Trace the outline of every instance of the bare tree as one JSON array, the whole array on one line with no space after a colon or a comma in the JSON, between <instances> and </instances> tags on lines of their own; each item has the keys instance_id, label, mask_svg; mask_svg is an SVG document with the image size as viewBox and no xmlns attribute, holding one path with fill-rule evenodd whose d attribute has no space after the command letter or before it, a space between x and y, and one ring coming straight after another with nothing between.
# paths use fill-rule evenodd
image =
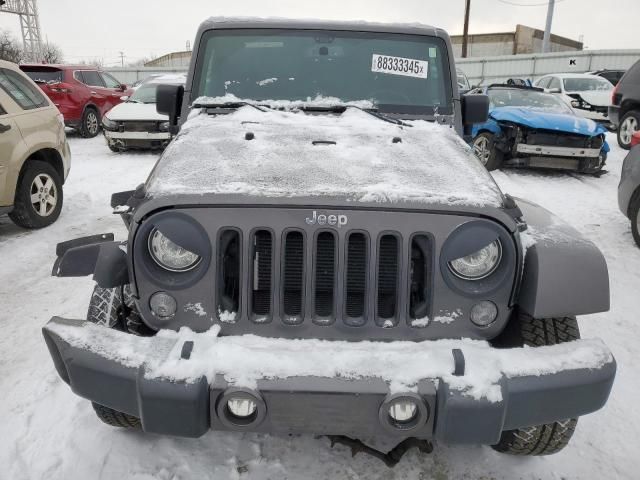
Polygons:
<instances>
[{"instance_id":1,"label":"bare tree","mask_svg":"<svg viewBox=\"0 0 640 480\"><path fill-rule=\"evenodd\" d=\"M96 57L97 58L82 60L77 63L80 65L84 65L93 67L102 68L104 67L104 58L100 58Z\"/></svg>"},{"instance_id":2,"label":"bare tree","mask_svg":"<svg viewBox=\"0 0 640 480\"><path fill-rule=\"evenodd\" d=\"M51 64L60 63L64 62L64 56L61 48L57 44L47 42L43 47L42 52L42 62Z\"/></svg>"},{"instance_id":3,"label":"bare tree","mask_svg":"<svg viewBox=\"0 0 640 480\"><path fill-rule=\"evenodd\" d=\"M0 59L16 63L21 62L24 58L24 53L23 49L16 38L8 31L0 31Z\"/></svg>"}]
</instances>

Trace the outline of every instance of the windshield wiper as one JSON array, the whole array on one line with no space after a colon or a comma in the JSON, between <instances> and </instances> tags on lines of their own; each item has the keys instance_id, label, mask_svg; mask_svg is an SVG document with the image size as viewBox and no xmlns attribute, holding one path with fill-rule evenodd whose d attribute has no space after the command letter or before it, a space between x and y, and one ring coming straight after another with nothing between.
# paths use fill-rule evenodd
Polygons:
<instances>
[{"instance_id":1,"label":"windshield wiper","mask_svg":"<svg viewBox=\"0 0 640 480\"><path fill-rule=\"evenodd\" d=\"M379 112L377 108L363 108L355 105L343 104L336 104L338 105L318 106L302 106L299 110L306 111L328 112L333 113L344 113L349 108L353 108L362 111L383 121L397 125L411 127L413 126L398 119L395 119Z\"/></svg>"},{"instance_id":2,"label":"windshield wiper","mask_svg":"<svg viewBox=\"0 0 640 480\"><path fill-rule=\"evenodd\" d=\"M267 111L253 103L249 102L235 101L237 102L206 103L196 103L192 105L192 108L203 108L207 109L212 108L220 108L235 109L239 108L243 106L250 106L262 112Z\"/></svg>"}]
</instances>

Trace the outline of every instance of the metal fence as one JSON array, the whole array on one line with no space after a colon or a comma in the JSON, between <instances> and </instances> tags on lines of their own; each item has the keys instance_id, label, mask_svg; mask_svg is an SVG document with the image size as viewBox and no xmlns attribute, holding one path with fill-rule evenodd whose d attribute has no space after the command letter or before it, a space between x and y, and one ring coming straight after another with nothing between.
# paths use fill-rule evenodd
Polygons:
<instances>
[{"instance_id":1,"label":"metal fence","mask_svg":"<svg viewBox=\"0 0 640 480\"><path fill-rule=\"evenodd\" d=\"M632 50L601 50L539 54L524 54L518 55L457 59L456 64L467 76L472 85L498 83L511 78L522 78L534 80L548 74L555 73L583 73L603 69L627 69L640 59L640 49Z\"/></svg>"},{"instance_id":2,"label":"metal fence","mask_svg":"<svg viewBox=\"0 0 640 480\"><path fill-rule=\"evenodd\" d=\"M152 75L163 74L187 73L187 67L149 67L123 68L117 67L119 68L105 68L105 71L109 72L119 81L124 84L130 85L138 81L147 78Z\"/></svg>"}]
</instances>

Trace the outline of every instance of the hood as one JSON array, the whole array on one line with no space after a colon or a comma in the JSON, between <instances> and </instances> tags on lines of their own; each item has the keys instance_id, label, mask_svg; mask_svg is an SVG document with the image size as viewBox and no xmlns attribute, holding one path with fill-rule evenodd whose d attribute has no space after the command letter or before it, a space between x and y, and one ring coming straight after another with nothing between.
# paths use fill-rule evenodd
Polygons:
<instances>
[{"instance_id":1,"label":"hood","mask_svg":"<svg viewBox=\"0 0 640 480\"><path fill-rule=\"evenodd\" d=\"M596 106L605 107L611 105L611 91L597 91L592 91L567 92L568 95L578 95L585 101L592 105Z\"/></svg>"},{"instance_id":2,"label":"hood","mask_svg":"<svg viewBox=\"0 0 640 480\"><path fill-rule=\"evenodd\" d=\"M124 102L112 108L106 115L107 118L113 121L132 121L136 120L143 121L168 121L168 116L157 113L156 108L156 104L146 104L130 102Z\"/></svg>"},{"instance_id":3,"label":"hood","mask_svg":"<svg viewBox=\"0 0 640 480\"><path fill-rule=\"evenodd\" d=\"M356 202L364 204L435 204L453 206L502 207L502 194L490 175L452 128L423 121L414 121L402 126L384 121L356 108L349 108L341 115L268 110L263 112L246 105L231 114L214 116L195 110L174 141L169 145L147 182L147 195L154 198L179 195L235 197L245 201L249 197L260 203L280 203L284 200L315 203L340 201L354 207Z\"/></svg>"},{"instance_id":4,"label":"hood","mask_svg":"<svg viewBox=\"0 0 640 480\"><path fill-rule=\"evenodd\" d=\"M490 113L490 117L497 121L503 121L516 123L531 128L572 133L588 136L595 136L605 133L606 129L592 120L569 114L561 114L550 111L546 111L519 107L501 107L493 109Z\"/></svg>"}]
</instances>

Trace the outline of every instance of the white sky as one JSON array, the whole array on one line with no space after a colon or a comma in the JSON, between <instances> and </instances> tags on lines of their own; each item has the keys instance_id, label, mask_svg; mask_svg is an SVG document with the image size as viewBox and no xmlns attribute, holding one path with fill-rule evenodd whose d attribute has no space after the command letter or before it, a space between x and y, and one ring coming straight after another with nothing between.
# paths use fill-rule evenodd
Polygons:
<instances>
[{"instance_id":1,"label":"white sky","mask_svg":"<svg viewBox=\"0 0 640 480\"><path fill-rule=\"evenodd\" d=\"M348 20L359 19L389 22L400 21L425 23L444 28L451 34L462 33L464 0L239 0L221 2L202 0L38 0L43 36L62 47L67 62L104 58L105 65L115 65L120 63L119 51L124 51L127 63L143 57L154 57L173 51L184 50L187 41L192 41L199 23L207 17L225 15L298 17ZM640 0L557 0L553 29L553 33L578 40L582 34L588 49L620 48L640 48L640 39L637 34ZM524 7L510 6L498 0L472 0L470 33L514 31L517 23L544 29L546 6ZM0 13L0 29L8 29L19 35L19 22L16 16ZM547 0L503 0L508 2L524 4L544 4Z\"/></svg>"}]
</instances>

